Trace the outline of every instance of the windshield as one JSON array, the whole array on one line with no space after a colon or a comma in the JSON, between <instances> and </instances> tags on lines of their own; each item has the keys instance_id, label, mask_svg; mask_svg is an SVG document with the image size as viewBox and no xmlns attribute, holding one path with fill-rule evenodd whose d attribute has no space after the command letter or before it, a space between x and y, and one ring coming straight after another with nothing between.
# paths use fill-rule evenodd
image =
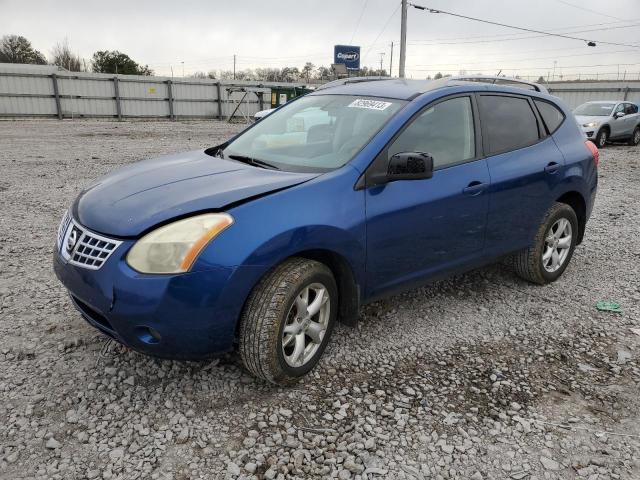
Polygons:
<instances>
[{"instance_id":1,"label":"windshield","mask_svg":"<svg viewBox=\"0 0 640 480\"><path fill-rule=\"evenodd\" d=\"M607 116L611 115L611 113L616 103L586 103L579 106L574 110L574 114L584 116Z\"/></svg>"},{"instance_id":2,"label":"windshield","mask_svg":"<svg viewBox=\"0 0 640 480\"><path fill-rule=\"evenodd\" d=\"M269 115L229 144L222 152L224 157L247 162L259 166L276 168L287 171L302 172L326 172L340 167L352 159L406 102L397 100L338 95L310 95L299 99Z\"/></svg>"}]
</instances>

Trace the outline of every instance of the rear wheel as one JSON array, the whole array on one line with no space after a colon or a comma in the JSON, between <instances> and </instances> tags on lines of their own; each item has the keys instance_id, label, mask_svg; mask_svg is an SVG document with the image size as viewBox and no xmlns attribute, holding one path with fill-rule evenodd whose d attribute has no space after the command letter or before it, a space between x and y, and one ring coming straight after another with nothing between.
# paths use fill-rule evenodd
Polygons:
<instances>
[{"instance_id":1,"label":"rear wheel","mask_svg":"<svg viewBox=\"0 0 640 480\"><path fill-rule=\"evenodd\" d=\"M577 217L574 211L569 205L561 203L555 203L548 211L536 234L532 246L517 253L514 257L513 262L516 273L521 277L533 283L544 284L557 280L565 270L573 254L578 236L578 224Z\"/></svg>"},{"instance_id":2,"label":"rear wheel","mask_svg":"<svg viewBox=\"0 0 640 480\"><path fill-rule=\"evenodd\" d=\"M328 342L337 315L338 297L336 282L329 268L318 262L301 258L292 258L279 265L259 283L249 297L240 321L239 348L244 365L255 376L277 384L291 384L314 368L318 362Z\"/></svg>"},{"instance_id":3,"label":"rear wheel","mask_svg":"<svg viewBox=\"0 0 640 480\"><path fill-rule=\"evenodd\" d=\"M609 137L609 133L607 129L606 128L602 128L597 134L595 140L596 145L600 148L604 148L607 142Z\"/></svg>"},{"instance_id":4,"label":"rear wheel","mask_svg":"<svg viewBox=\"0 0 640 480\"><path fill-rule=\"evenodd\" d=\"M634 130L628 142L629 146L635 146L639 144L640 144L640 126L639 126L634 129Z\"/></svg>"}]
</instances>

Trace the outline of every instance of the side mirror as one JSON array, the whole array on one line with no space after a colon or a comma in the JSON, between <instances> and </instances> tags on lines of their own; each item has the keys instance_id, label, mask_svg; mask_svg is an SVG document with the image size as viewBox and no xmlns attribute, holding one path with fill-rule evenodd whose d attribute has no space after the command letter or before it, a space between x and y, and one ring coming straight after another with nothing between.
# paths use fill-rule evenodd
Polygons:
<instances>
[{"instance_id":1,"label":"side mirror","mask_svg":"<svg viewBox=\"0 0 640 480\"><path fill-rule=\"evenodd\" d=\"M410 180L427 179L433 177L433 159L431 155L427 153L417 152L401 152L393 155L389 158L387 163L381 165L367 175L367 186L375 186L398 180Z\"/></svg>"},{"instance_id":2,"label":"side mirror","mask_svg":"<svg viewBox=\"0 0 640 480\"><path fill-rule=\"evenodd\" d=\"M389 160L387 172L387 181L427 179L433 177L433 157L427 153L417 152L401 152L393 155Z\"/></svg>"},{"instance_id":3,"label":"side mirror","mask_svg":"<svg viewBox=\"0 0 640 480\"><path fill-rule=\"evenodd\" d=\"M616 113L615 114L615 118L620 118L625 116L625 113L623 112L618 112Z\"/></svg>"}]
</instances>

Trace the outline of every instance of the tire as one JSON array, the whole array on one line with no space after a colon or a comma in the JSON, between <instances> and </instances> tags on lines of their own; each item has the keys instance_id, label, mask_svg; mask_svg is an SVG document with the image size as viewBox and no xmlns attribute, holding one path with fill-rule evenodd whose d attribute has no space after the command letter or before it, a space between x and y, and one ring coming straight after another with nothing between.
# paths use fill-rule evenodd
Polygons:
<instances>
[{"instance_id":1,"label":"tire","mask_svg":"<svg viewBox=\"0 0 640 480\"><path fill-rule=\"evenodd\" d=\"M601 128L598 132L595 138L595 142L596 146L600 149L605 147L607 142L609 138L609 131L605 128Z\"/></svg>"},{"instance_id":2,"label":"tire","mask_svg":"<svg viewBox=\"0 0 640 480\"><path fill-rule=\"evenodd\" d=\"M631 136L628 141L628 145L633 146L640 144L640 126L637 126L634 130Z\"/></svg>"},{"instance_id":3,"label":"tire","mask_svg":"<svg viewBox=\"0 0 640 480\"><path fill-rule=\"evenodd\" d=\"M250 294L240 319L239 340L239 351L246 369L255 376L275 384L289 385L294 383L316 366L326 347L336 320L338 308L338 292L335 279L330 269L321 262L295 257L287 260L278 266L263 278ZM318 300L319 312L309 317L304 301L306 296L306 306L313 307L313 300ZM302 354L296 351L301 341L306 342ZM286 333L285 326L291 331L296 333ZM329 298L324 302L318 298Z\"/></svg>"},{"instance_id":4,"label":"tire","mask_svg":"<svg viewBox=\"0 0 640 480\"><path fill-rule=\"evenodd\" d=\"M514 255L513 265L517 274L522 278L536 284L545 284L553 282L559 278L568 266L574 251L579 232L579 227L576 214L569 205L562 203L555 203L547 212L534 238L532 245ZM556 236L549 242L551 235L558 231L564 225L563 234L569 232L570 237L567 241L567 235ZM550 251L556 251L557 258L553 255L547 256ZM566 221L570 227L567 231ZM563 244L568 246L563 249ZM557 259L559 265L555 264Z\"/></svg>"}]
</instances>

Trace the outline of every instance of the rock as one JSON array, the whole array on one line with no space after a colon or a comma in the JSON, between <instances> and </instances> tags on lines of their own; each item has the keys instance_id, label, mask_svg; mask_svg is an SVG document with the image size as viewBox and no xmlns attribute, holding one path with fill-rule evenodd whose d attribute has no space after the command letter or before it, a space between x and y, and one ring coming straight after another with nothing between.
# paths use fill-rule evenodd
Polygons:
<instances>
[{"instance_id":1,"label":"rock","mask_svg":"<svg viewBox=\"0 0 640 480\"><path fill-rule=\"evenodd\" d=\"M470 480L483 480L483 476L480 471L476 471L470 478Z\"/></svg>"},{"instance_id":2,"label":"rock","mask_svg":"<svg viewBox=\"0 0 640 480\"><path fill-rule=\"evenodd\" d=\"M189 431L188 427L184 427L177 436L176 439L176 443L179 444L183 444L187 442L189 438Z\"/></svg>"},{"instance_id":3,"label":"rock","mask_svg":"<svg viewBox=\"0 0 640 480\"><path fill-rule=\"evenodd\" d=\"M45 445L46 448L52 450L61 448L62 444L55 439L56 438L50 437L47 441Z\"/></svg>"},{"instance_id":4,"label":"rock","mask_svg":"<svg viewBox=\"0 0 640 480\"><path fill-rule=\"evenodd\" d=\"M70 410L66 412L66 419L67 423L74 424L78 423L78 416L75 410Z\"/></svg>"},{"instance_id":5,"label":"rock","mask_svg":"<svg viewBox=\"0 0 640 480\"><path fill-rule=\"evenodd\" d=\"M542 456L541 458L540 456L540 461L544 468L548 470L557 471L561 469L562 468L560 464L556 461L552 459Z\"/></svg>"},{"instance_id":6,"label":"rock","mask_svg":"<svg viewBox=\"0 0 640 480\"><path fill-rule=\"evenodd\" d=\"M109 452L109 457L111 461L116 461L124 456L124 449L122 448L115 448Z\"/></svg>"},{"instance_id":7,"label":"rock","mask_svg":"<svg viewBox=\"0 0 640 480\"><path fill-rule=\"evenodd\" d=\"M246 464L245 463L244 470L251 474L255 473L257 469L257 464L251 462Z\"/></svg>"},{"instance_id":8,"label":"rock","mask_svg":"<svg viewBox=\"0 0 640 480\"><path fill-rule=\"evenodd\" d=\"M240 475L241 471L240 467L235 463L233 462L229 462L227 466L227 473L236 476Z\"/></svg>"},{"instance_id":9,"label":"rock","mask_svg":"<svg viewBox=\"0 0 640 480\"><path fill-rule=\"evenodd\" d=\"M446 454L452 454L454 450L454 446L446 444L442 444L441 447L442 451Z\"/></svg>"},{"instance_id":10,"label":"rock","mask_svg":"<svg viewBox=\"0 0 640 480\"><path fill-rule=\"evenodd\" d=\"M256 443L256 439L251 437L248 437L243 440L243 446L248 449L252 448Z\"/></svg>"}]
</instances>

